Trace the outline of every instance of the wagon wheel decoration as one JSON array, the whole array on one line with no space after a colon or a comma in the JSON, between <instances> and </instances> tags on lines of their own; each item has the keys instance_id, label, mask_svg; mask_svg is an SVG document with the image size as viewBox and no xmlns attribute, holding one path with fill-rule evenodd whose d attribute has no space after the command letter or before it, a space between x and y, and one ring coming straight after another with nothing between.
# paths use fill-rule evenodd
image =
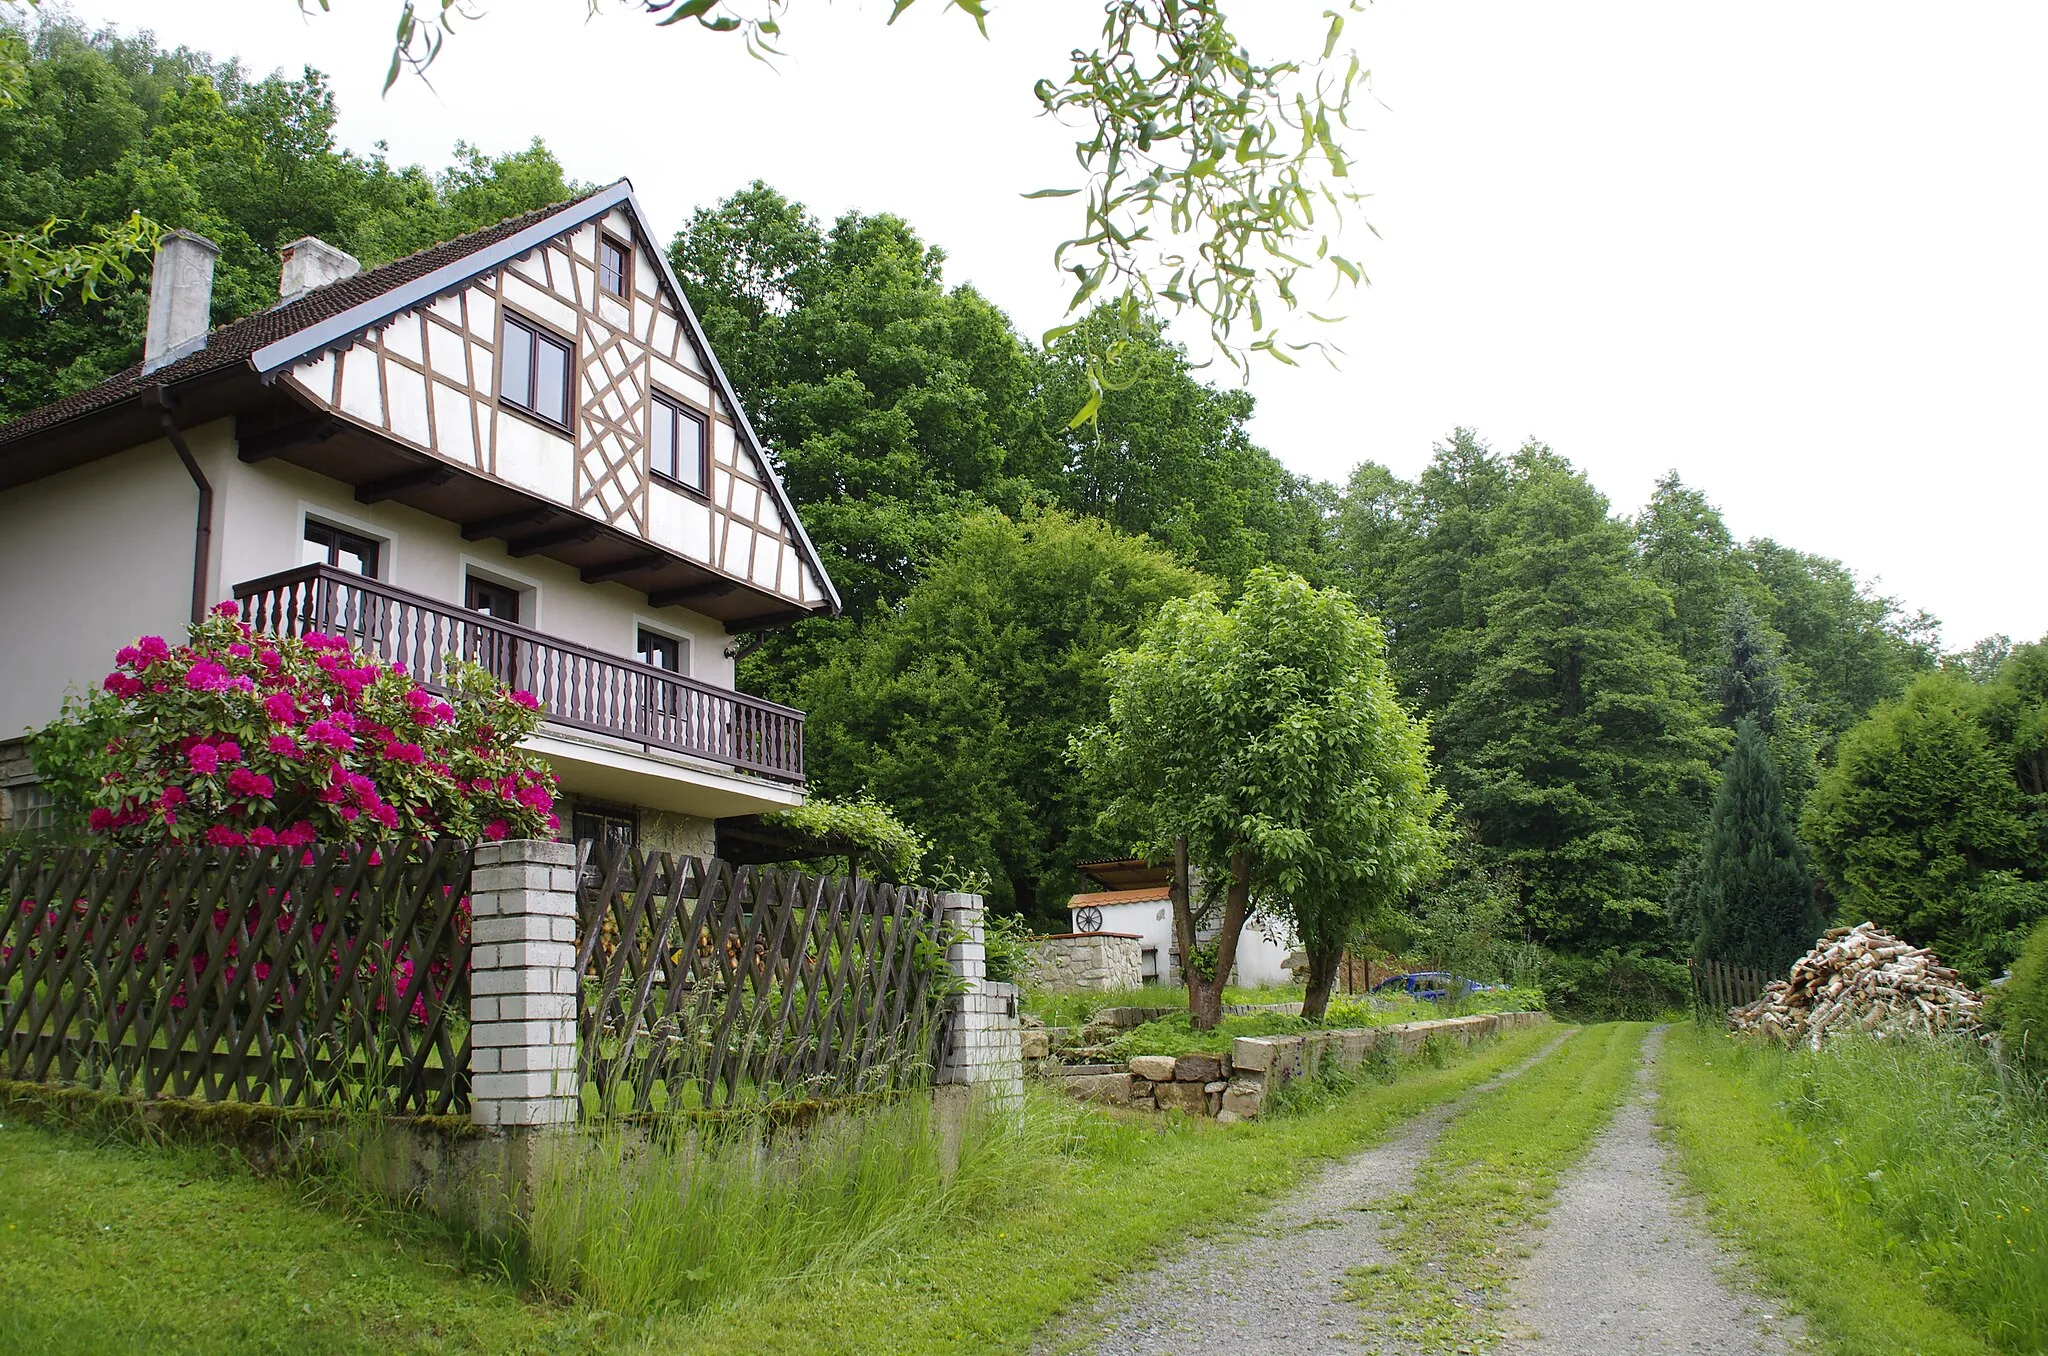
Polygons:
<instances>
[{"instance_id":1,"label":"wagon wheel decoration","mask_svg":"<svg viewBox=\"0 0 2048 1356\"><path fill-rule=\"evenodd\" d=\"M1099 907L1090 905L1077 910L1074 917L1074 924L1077 932L1086 934L1099 933L1103 925L1103 914Z\"/></svg>"}]
</instances>

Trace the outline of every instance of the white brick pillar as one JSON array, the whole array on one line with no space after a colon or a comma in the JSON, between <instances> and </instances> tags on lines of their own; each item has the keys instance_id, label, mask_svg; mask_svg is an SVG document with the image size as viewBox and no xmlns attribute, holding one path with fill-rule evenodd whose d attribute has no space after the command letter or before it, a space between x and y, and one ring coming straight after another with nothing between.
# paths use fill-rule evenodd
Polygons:
<instances>
[{"instance_id":1,"label":"white brick pillar","mask_svg":"<svg viewBox=\"0 0 2048 1356\"><path fill-rule=\"evenodd\" d=\"M1022 1098L1021 1025L1018 1012L1020 993L1015 983L988 981L983 927L984 901L978 894L950 893L941 896L942 918L951 940L947 953L950 971L966 990L949 998L948 1042L936 1072L936 1083L965 1085L1004 1104Z\"/></svg>"},{"instance_id":2,"label":"white brick pillar","mask_svg":"<svg viewBox=\"0 0 2048 1356\"><path fill-rule=\"evenodd\" d=\"M482 1127L526 1127L572 1123L578 1118L580 1091L577 1073L576 884L574 844L541 840L511 840L477 846L471 879L472 943L470 987L472 1120Z\"/></svg>"}]
</instances>

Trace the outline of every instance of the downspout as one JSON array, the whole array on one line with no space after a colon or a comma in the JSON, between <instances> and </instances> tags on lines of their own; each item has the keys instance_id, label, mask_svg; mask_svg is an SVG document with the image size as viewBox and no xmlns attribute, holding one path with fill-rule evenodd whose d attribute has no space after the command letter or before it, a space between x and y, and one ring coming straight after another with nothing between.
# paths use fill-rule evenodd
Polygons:
<instances>
[{"instance_id":1,"label":"downspout","mask_svg":"<svg viewBox=\"0 0 2048 1356\"><path fill-rule=\"evenodd\" d=\"M164 436L174 449L197 490L198 499L194 549L191 600L191 622L196 625L203 621L208 609L208 580L213 530L214 490L175 421L173 401L164 387L159 384L146 387L142 394L144 407L157 411Z\"/></svg>"}]
</instances>

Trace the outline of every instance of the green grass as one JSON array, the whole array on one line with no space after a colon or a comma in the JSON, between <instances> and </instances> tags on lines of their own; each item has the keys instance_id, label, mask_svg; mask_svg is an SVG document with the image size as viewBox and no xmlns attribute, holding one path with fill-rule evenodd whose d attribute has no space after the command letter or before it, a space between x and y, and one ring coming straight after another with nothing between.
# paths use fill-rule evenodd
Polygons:
<instances>
[{"instance_id":1,"label":"green grass","mask_svg":"<svg viewBox=\"0 0 2048 1356\"><path fill-rule=\"evenodd\" d=\"M1229 1126L1178 1117L1117 1118L1044 1100L1034 1110L1058 1126L1026 1187L978 1219L897 1240L891 1252L856 1269L800 1278L764 1297L741 1295L682 1320L656 1321L633 1351L839 1356L886 1351L903 1356L1026 1351L1038 1327L1065 1309L1091 1300L1104 1283L1217 1224L1239 1221L1327 1159L1358 1151L1418 1111L1459 1094L1534 1053L1554 1034L1538 1028L1491 1042L1444 1068L1408 1065L1388 1084L1371 1083L1315 1113Z\"/></svg>"},{"instance_id":2,"label":"green grass","mask_svg":"<svg viewBox=\"0 0 2048 1356\"><path fill-rule=\"evenodd\" d=\"M1187 1008L1187 990L1182 986L1147 985L1136 989L1055 994L1028 990L1023 999L1023 1010L1051 1027L1080 1027L1097 1012L1110 1007ZM1304 1001L1305 986L1297 984L1256 988L1226 987L1223 1000L1225 1004L1275 1004Z\"/></svg>"},{"instance_id":3,"label":"green grass","mask_svg":"<svg viewBox=\"0 0 2048 1356\"><path fill-rule=\"evenodd\" d=\"M1673 1031L1661 1074L1663 1116L1685 1173L1703 1196L1713 1227L1745 1250L1770 1285L1806 1316L1810 1335L1825 1349L1847 1354L1881 1350L1935 1356L1992 1351L2036 1352L2048 1347L2048 1118L2038 1089L2002 1080L1983 1054L1965 1047L1845 1042L1818 1054L1786 1051L1689 1029Z\"/></svg>"},{"instance_id":4,"label":"green grass","mask_svg":"<svg viewBox=\"0 0 2048 1356\"><path fill-rule=\"evenodd\" d=\"M1581 1030L1555 1055L1475 1103L1444 1129L1407 1194L1382 1205L1393 1213L1387 1237L1390 1261L1353 1271L1346 1290L1365 1307L1368 1334L1383 1344L1427 1353L1473 1351L1500 1337L1497 1319L1515 1258L1524 1252L1526 1232L1544 1215L1559 1180L1588 1150L1632 1085L1645 1025L1612 1024Z\"/></svg>"},{"instance_id":5,"label":"green grass","mask_svg":"<svg viewBox=\"0 0 2048 1356\"><path fill-rule=\"evenodd\" d=\"M781 1244L824 1243L793 1254L711 1250L670 1258L685 1201L673 1169L641 1160L623 1186L582 1202L610 1273L580 1270L596 1252L558 1246L579 1232L557 1191L553 1253L542 1235L524 1260L544 1290L568 1282L589 1293L555 1307L525 1302L443 1239L309 1197L303 1189L220 1174L190 1155L94 1143L71 1133L9 1127L0 1132L1 1221L0 1285L36 1304L0 1306L0 1350L181 1353L415 1351L758 1353L762 1356L1024 1352L1045 1320L1095 1297L1102 1284L1215 1225L1239 1221L1329 1158L1358 1151L1422 1109L1459 1094L1536 1051L1551 1035L1536 1029L1489 1043L1439 1069L1419 1060L1303 1114L1229 1126L1179 1117L1117 1116L1035 1089L1022 1123L968 1148L954 1188L936 1189L921 1128L879 1127L874 1141L911 1145L893 1165L861 1147L856 1134L806 1183L733 1158L718 1163L736 1217L779 1203L812 1217L782 1226ZM564 1189L603 1184L601 1152L557 1180ZM688 1274L724 1282L714 1297Z\"/></svg>"},{"instance_id":6,"label":"green grass","mask_svg":"<svg viewBox=\"0 0 2048 1356\"><path fill-rule=\"evenodd\" d=\"M0 1351L179 1354L266 1353L510 1352L551 1351L575 1344L594 1322L588 1315L527 1305L507 1286L473 1269L449 1241L417 1228L392 1228L387 1217L312 1197L300 1187L227 1175L194 1150L135 1148L8 1121L0 1130L0 1273Z\"/></svg>"}]
</instances>

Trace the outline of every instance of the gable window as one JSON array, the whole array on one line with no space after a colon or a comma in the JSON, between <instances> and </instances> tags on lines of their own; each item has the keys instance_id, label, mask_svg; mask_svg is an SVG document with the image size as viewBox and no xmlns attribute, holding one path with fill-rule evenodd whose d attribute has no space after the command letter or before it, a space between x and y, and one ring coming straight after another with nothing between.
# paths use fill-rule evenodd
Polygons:
<instances>
[{"instance_id":1,"label":"gable window","mask_svg":"<svg viewBox=\"0 0 2048 1356\"><path fill-rule=\"evenodd\" d=\"M323 564L368 578L379 577L380 543L374 539L309 518L305 520L302 564Z\"/></svg>"},{"instance_id":2,"label":"gable window","mask_svg":"<svg viewBox=\"0 0 2048 1356\"><path fill-rule=\"evenodd\" d=\"M650 466L655 473L700 494L705 493L708 482L708 443L706 424L701 414L657 393L650 402Z\"/></svg>"},{"instance_id":3,"label":"gable window","mask_svg":"<svg viewBox=\"0 0 2048 1356\"><path fill-rule=\"evenodd\" d=\"M571 345L551 333L509 312L505 313L499 394L502 401L566 430L570 401Z\"/></svg>"},{"instance_id":4,"label":"gable window","mask_svg":"<svg viewBox=\"0 0 2048 1356\"><path fill-rule=\"evenodd\" d=\"M623 299L627 296L630 279L631 254L623 243L609 236L600 236L598 253L600 286L604 292Z\"/></svg>"}]
</instances>

